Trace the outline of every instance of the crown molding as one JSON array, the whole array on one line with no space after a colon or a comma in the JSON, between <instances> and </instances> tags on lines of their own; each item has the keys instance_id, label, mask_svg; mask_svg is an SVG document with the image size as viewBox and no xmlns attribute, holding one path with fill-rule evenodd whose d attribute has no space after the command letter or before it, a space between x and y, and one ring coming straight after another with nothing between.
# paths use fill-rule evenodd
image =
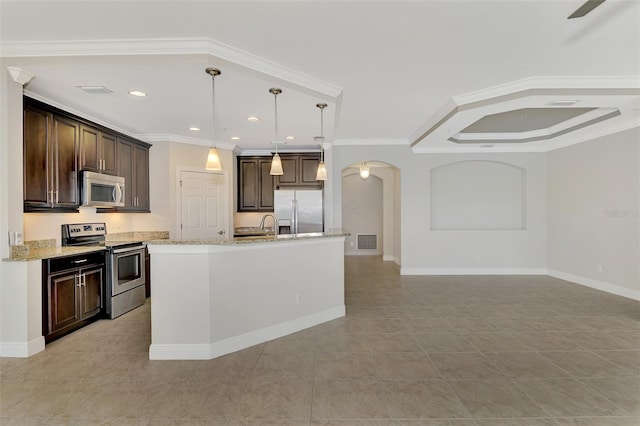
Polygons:
<instances>
[{"instance_id":1,"label":"crown molding","mask_svg":"<svg viewBox=\"0 0 640 426\"><path fill-rule=\"evenodd\" d=\"M537 153L550 151L548 148L541 146L495 146L483 148L479 146L453 146L451 147L413 147L412 151L417 154L461 154L494 153Z\"/></svg>"},{"instance_id":2,"label":"crown molding","mask_svg":"<svg viewBox=\"0 0 640 426\"><path fill-rule=\"evenodd\" d=\"M333 143L334 146L381 146L385 145L402 146L409 146L409 140L404 138L390 138L388 139L336 139Z\"/></svg>"},{"instance_id":3,"label":"crown molding","mask_svg":"<svg viewBox=\"0 0 640 426\"><path fill-rule=\"evenodd\" d=\"M4 42L0 43L0 57L7 57L104 56L123 55L182 55L205 54L213 56L307 89L334 99L342 94L342 88L309 75L281 65L243 50L235 48L224 43L208 38L159 38L153 39L82 40L72 41L48 41Z\"/></svg>"}]
</instances>

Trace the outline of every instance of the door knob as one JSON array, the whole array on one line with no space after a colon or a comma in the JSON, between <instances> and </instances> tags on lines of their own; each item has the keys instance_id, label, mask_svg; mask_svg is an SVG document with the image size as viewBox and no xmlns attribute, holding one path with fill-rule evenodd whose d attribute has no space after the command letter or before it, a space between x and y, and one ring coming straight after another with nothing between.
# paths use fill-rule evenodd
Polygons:
<instances>
[{"instance_id":1,"label":"door knob","mask_svg":"<svg viewBox=\"0 0 640 426\"><path fill-rule=\"evenodd\" d=\"M220 230L219 232L218 230L218 235L224 235L225 233L225 231L224 230Z\"/></svg>"}]
</instances>

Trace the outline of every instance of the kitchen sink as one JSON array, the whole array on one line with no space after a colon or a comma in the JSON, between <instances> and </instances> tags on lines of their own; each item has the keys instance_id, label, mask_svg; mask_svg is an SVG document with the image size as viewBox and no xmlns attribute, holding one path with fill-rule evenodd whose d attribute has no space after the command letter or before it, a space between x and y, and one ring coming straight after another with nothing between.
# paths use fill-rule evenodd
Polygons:
<instances>
[{"instance_id":1,"label":"kitchen sink","mask_svg":"<svg viewBox=\"0 0 640 426\"><path fill-rule=\"evenodd\" d=\"M247 237L266 236L270 236L275 235L274 228L266 228L262 229L259 227L240 227L234 229L234 237Z\"/></svg>"}]
</instances>

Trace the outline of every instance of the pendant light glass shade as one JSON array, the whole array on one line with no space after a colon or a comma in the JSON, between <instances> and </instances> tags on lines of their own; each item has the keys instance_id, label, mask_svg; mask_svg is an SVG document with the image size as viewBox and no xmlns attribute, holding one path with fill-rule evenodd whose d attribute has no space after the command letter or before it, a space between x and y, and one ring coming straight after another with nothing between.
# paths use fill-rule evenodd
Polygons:
<instances>
[{"instance_id":1,"label":"pendant light glass shade","mask_svg":"<svg viewBox=\"0 0 640 426\"><path fill-rule=\"evenodd\" d=\"M273 157L272 159L270 171L270 175L283 175L283 171L282 164L280 156L276 153Z\"/></svg>"},{"instance_id":2,"label":"pendant light glass shade","mask_svg":"<svg viewBox=\"0 0 640 426\"><path fill-rule=\"evenodd\" d=\"M206 165L206 169L209 170L217 171L222 170L220 158L217 148L213 147L209 148L208 156Z\"/></svg>"},{"instance_id":3,"label":"pendant light glass shade","mask_svg":"<svg viewBox=\"0 0 640 426\"><path fill-rule=\"evenodd\" d=\"M323 110L327 107L327 103L319 103L315 106L320 109L321 117L321 135L318 139L320 143L321 158L319 162L316 176L316 180L323 181L327 181L327 173L326 166L324 162L324 146L323 123Z\"/></svg>"},{"instance_id":4,"label":"pendant light glass shade","mask_svg":"<svg viewBox=\"0 0 640 426\"><path fill-rule=\"evenodd\" d=\"M278 145L280 142L278 139L278 127L277 104L277 95L283 92L278 88L272 88L268 91L274 95L275 126L275 138L274 143L276 147L275 153L272 160L270 171L270 175L283 175L283 171L282 164L280 157L278 153Z\"/></svg>"},{"instance_id":5,"label":"pendant light glass shade","mask_svg":"<svg viewBox=\"0 0 640 426\"><path fill-rule=\"evenodd\" d=\"M212 79L212 117L213 121L212 134L212 145L209 150L206 164L205 169L213 171L218 171L222 170L221 162L219 153L215 145L215 130L216 126L215 119L215 77L221 74L220 69L210 67L205 70L207 74L211 75Z\"/></svg>"},{"instance_id":6,"label":"pendant light glass shade","mask_svg":"<svg viewBox=\"0 0 640 426\"><path fill-rule=\"evenodd\" d=\"M319 161L316 177L316 180L320 180L323 181L327 180L327 172L325 164L323 161Z\"/></svg>"},{"instance_id":7,"label":"pendant light glass shade","mask_svg":"<svg viewBox=\"0 0 640 426\"><path fill-rule=\"evenodd\" d=\"M360 165L359 169L360 171L360 175L362 179L366 179L368 178L370 174L370 170L369 167L366 162L364 162Z\"/></svg>"}]
</instances>

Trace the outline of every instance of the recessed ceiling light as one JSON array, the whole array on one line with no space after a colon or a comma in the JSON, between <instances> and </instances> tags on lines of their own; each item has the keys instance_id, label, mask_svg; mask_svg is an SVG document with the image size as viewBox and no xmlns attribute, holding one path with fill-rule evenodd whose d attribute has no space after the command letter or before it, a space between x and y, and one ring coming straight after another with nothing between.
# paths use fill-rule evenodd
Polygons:
<instances>
[{"instance_id":1,"label":"recessed ceiling light","mask_svg":"<svg viewBox=\"0 0 640 426\"><path fill-rule=\"evenodd\" d=\"M229 139L234 140L240 140L240 137L236 136L233 136Z\"/></svg>"},{"instance_id":2,"label":"recessed ceiling light","mask_svg":"<svg viewBox=\"0 0 640 426\"><path fill-rule=\"evenodd\" d=\"M201 129L197 127L189 127L189 130L194 131L200 131Z\"/></svg>"},{"instance_id":3,"label":"recessed ceiling light","mask_svg":"<svg viewBox=\"0 0 640 426\"><path fill-rule=\"evenodd\" d=\"M131 96L143 97L148 95L144 92L135 90L132 90L128 92Z\"/></svg>"},{"instance_id":4,"label":"recessed ceiling light","mask_svg":"<svg viewBox=\"0 0 640 426\"><path fill-rule=\"evenodd\" d=\"M552 101L548 103L548 105L555 106L567 106L576 104L579 101L577 100L573 100L569 99L567 100L552 100Z\"/></svg>"},{"instance_id":5,"label":"recessed ceiling light","mask_svg":"<svg viewBox=\"0 0 640 426\"><path fill-rule=\"evenodd\" d=\"M286 136L286 138L284 139L289 140L293 140L296 138L293 136Z\"/></svg>"},{"instance_id":6,"label":"recessed ceiling light","mask_svg":"<svg viewBox=\"0 0 640 426\"><path fill-rule=\"evenodd\" d=\"M260 118L255 116L249 116L247 119L247 120L252 122L256 122L260 120Z\"/></svg>"}]
</instances>

